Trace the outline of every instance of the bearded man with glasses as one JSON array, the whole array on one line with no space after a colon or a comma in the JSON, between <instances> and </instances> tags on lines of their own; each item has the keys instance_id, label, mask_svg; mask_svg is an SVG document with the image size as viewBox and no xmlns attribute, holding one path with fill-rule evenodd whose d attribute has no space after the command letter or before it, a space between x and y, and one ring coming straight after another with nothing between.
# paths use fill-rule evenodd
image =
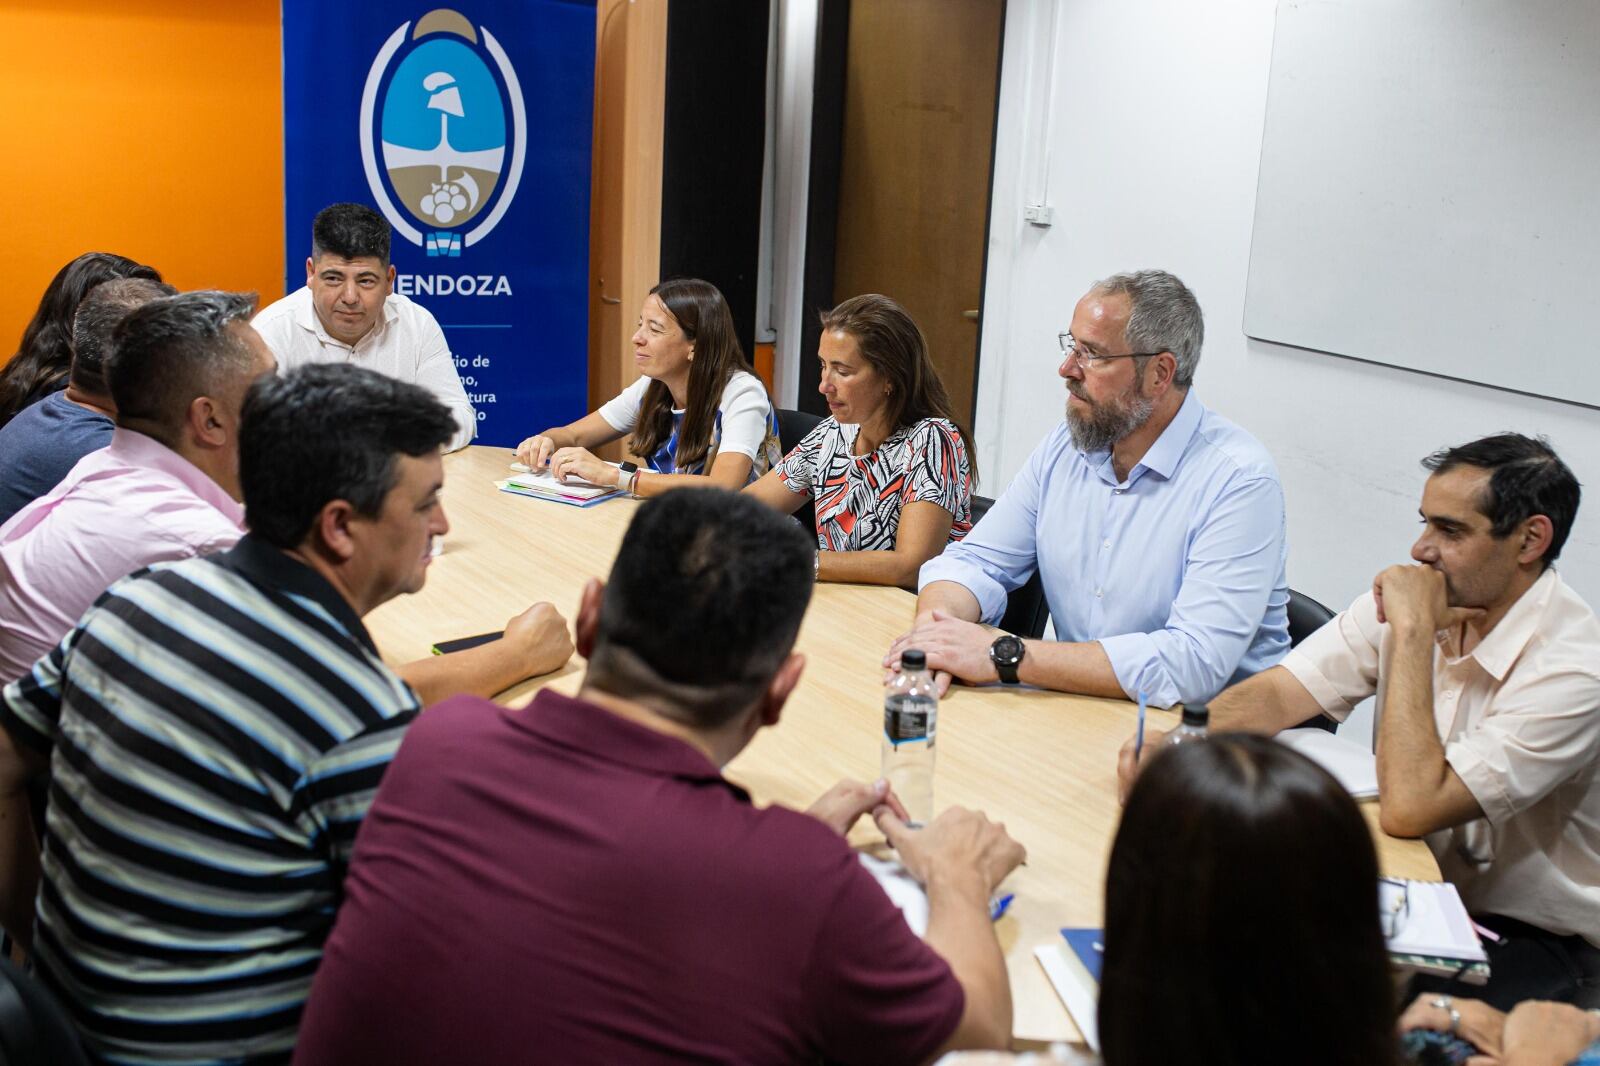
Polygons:
<instances>
[{"instance_id":1,"label":"bearded man with glasses","mask_svg":"<svg viewBox=\"0 0 1600 1066\"><path fill-rule=\"evenodd\" d=\"M951 681L1021 683L1096 696L1139 698L1164 706L1205 701L1228 685L1275 664L1288 651L1285 512L1282 489L1271 456L1250 434L1205 407L1191 389L1205 331L1198 301L1178 278L1161 270L1114 275L1095 284L1075 307L1069 331L1057 336L1063 358L1058 370L1068 393L1064 421L1036 449L1021 472L967 537L921 567L915 625L892 646L884 665L892 668L904 646L924 649L942 690ZM1005 611L1007 594L1026 583L1036 570L1040 572L1057 640L1047 641L996 635L978 623L997 623Z\"/></svg>"}]
</instances>

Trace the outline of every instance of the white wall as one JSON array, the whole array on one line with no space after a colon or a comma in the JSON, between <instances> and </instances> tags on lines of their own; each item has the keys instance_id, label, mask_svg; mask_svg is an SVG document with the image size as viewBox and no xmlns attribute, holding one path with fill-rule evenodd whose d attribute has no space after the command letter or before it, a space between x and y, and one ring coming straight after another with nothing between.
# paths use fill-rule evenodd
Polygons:
<instances>
[{"instance_id":1,"label":"white wall","mask_svg":"<svg viewBox=\"0 0 1600 1066\"><path fill-rule=\"evenodd\" d=\"M1546 434L1590 491L1560 565L1567 580L1593 604L1600 604L1600 412L1361 362L1246 340L1241 326L1275 9L1271 0L1010 0L1008 4L976 430L986 494L996 495L1063 413L1055 334L1068 325L1073 304L1093 280L1119 270L1158 267L1177 273L1194 290L1205 312L1208 333L1195 387L1205 403L1252 431L1275 455L1288 499L1291 585L1338 609L1348 603L1383 565L1404 560L1416 532L1422 456L1436 448L1504 429ZM1042 194L1054 209L1054 226L1041 230L1022 220L1026 203ZM1506 359L1595 359L1589 351L1523 351L1507 348ZM1471 262L1449 262L1440 270L1471 271ZM1053 59L1057 91L1046 109Z\"/></svg>"}]
</instances>

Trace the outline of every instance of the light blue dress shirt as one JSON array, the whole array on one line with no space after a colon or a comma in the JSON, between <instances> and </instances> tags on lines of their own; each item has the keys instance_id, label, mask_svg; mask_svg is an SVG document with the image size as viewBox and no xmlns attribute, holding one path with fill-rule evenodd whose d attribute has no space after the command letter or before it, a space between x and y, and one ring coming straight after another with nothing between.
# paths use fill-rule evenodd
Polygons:
<instances>
[{"instance_id":1,"label":"light blue dress shirt","mask_svg":"<svg viewBox=\"0 0 1600 1066\"><path fill-rule=\"evenodd\" d=\"M996 623L1004 614L1007 596L1039 569L1057 640L1101 643L1122 689L1133 699L1141 691L1157 706L1206 701L1227 686L1277 663L1288 650L1285 511L1283 494L1272 459L1263 446L1238 426L1207 409L1191 391L1173 420L1123 482L1116 479L1109 451L1083 453L1073 445L1065 421L1044 440L987 515L966 536L920 568L919 588L936 581L955 581L975 594L985 622Z\"/></svg>"}]
</instances>

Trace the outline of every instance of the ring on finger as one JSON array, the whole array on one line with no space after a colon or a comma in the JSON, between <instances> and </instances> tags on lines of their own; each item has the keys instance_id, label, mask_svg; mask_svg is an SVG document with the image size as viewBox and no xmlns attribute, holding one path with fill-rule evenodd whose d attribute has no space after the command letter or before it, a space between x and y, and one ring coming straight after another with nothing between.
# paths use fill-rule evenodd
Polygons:
<instances>
[{"instance_id":1,"label":"ring on finger","mask_svg":"<svg viewBox=\"0 0 1600 1066\"><path fill-rule=\"evenodd\" d=\"M1431 1001L1431 1006L1446 1011L1450 1019L1449 1034L1455 1036L1459 1035L1461 1016L1460 1011L1453 1005L1452 996L1438 996Z\"/></svg>"}]
</instances>

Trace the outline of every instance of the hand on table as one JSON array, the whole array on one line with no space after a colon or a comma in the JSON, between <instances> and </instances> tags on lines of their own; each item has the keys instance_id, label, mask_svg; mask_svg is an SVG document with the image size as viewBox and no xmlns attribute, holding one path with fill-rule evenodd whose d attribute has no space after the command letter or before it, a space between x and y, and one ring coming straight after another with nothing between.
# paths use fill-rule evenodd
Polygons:
<instances>
[{"instance_id":1,"label":"hand on table","mask_svg":"<svg viewBox=\"0 0 1600 1066\"><path fill-rule=\"evenodd\" d=\"M1387 622L1397 628L1414 628L1424 632L1433 633L1482 616L1486 613L1480 608L1454 607L1450 605L1447 584L1443 573L1424 564L1393 565L1378 574L1374 580L1373 589L1379 623Z\"/></svg>"},{"instance_id":2,"label":"hand on table","mask_svg":"<svg viewBox=\"0 0 1600 1066\"><path fill-rule=\"evenodd\" d=\"M1455 1008L1461 1020L1453 1031L1483 1053L1483 1058L1475 1057L1470 1062L1495 1061L1501 1055L1503 1031L1507 1022L1507 1015L1478 1000L1457 998L1436 993L1424 993L1416 998L1401 1016L1396 1028L1401 1033L1414 1029L1426 1029L1442 1032L1452 1032L1452 1019L1448 1008Z\"/></svg>"},{"instance_id":3,"label":"hand on table","mask_svg":"<svg viewBox=\"0 0 1600 1066\"><path fill-rule=\"evenodd\" d=\"M842 836L846 836L860 816L885 805L901 819L909 817L885 778L881 778L870 784L853 780L842 780L816 800L805 813L821 821Z\"/></svg>"},{"instance_id":4,"label":"hand on table","mask_svg":"<svg viewBox=\"0 0 1600 1066\"><path fill-rule=\"evenodd\" d=\"M892 644L882 664L889 672L885 678L886 684L900 668L900 654L909 647L924 651L940 697L945 695L953 677L971 683L999 681L998 675L989 656L989 649L996 635L981 624L965 621L938 608L917 617L911 629Z\"/></svg>"},{"instance_id":5,"label":"hand on table","mask_svg":"<svg viewBox=\"0 0 1600 1066\"><path fill-rule=\"evenodd\" d=\"M1146 728L1142 748L1136 758L1135 753L1137 735L1129 737L1123 744L1119 752L1117 770L1119 804L1125 804L1135 781L1145 764L1159 747L1167 731Z\"/></svg>"},{"instance_id":6,"label":"hand on table","mask_svg":"<svg viewBox=\"0 0 1600 1066\"><path fill-rule=\"evenodd\" d=\"M550 475L560 481L578 480L601 486L621 486L624 475L620 469L598 458L585 449L577 447L559 448L549 457L549 469Z\"/></svg>"},{"instance_id":7,"label":"hand on table","mask_svg":"<svg viewBox=\"0 0 1600 1066\"><path fill-rule=\"evenodd\" d=\"M958 807L947 808L922 829L909 828L900 813L885 805L873 810L874 819L905 867L918 882L927 885L930 879L942 871L976 871L983 879L985 900L1026 857L1026 849L1007 834L1003 824L992 822L983 814Z\"/></svg>"},{"instance_id":8,"label":"hand on table","mask_svg":"<svg viewBox=\"0 0 1600 1066\"><path fill-rule=\"evenodd\" d=\"M537 434L522 441L517 448L515 457L517 461L527 466L530 470L537 471L544 469L548 464L556 448L555 442L547 435Z\"/></svg>"},{"instance_id":9,"label":"hand on table","mask_svg":"<svg viewBox=\"0 0 1600 1066\"><path fill-rule=\"evenodd\" d=\"M551 603L541 601L507 622L502 640L510 646L519 661L527 664L527 676L537 676L557 669L569 660L575 648L565 619Z\"/></svg>"}]
</instances>

